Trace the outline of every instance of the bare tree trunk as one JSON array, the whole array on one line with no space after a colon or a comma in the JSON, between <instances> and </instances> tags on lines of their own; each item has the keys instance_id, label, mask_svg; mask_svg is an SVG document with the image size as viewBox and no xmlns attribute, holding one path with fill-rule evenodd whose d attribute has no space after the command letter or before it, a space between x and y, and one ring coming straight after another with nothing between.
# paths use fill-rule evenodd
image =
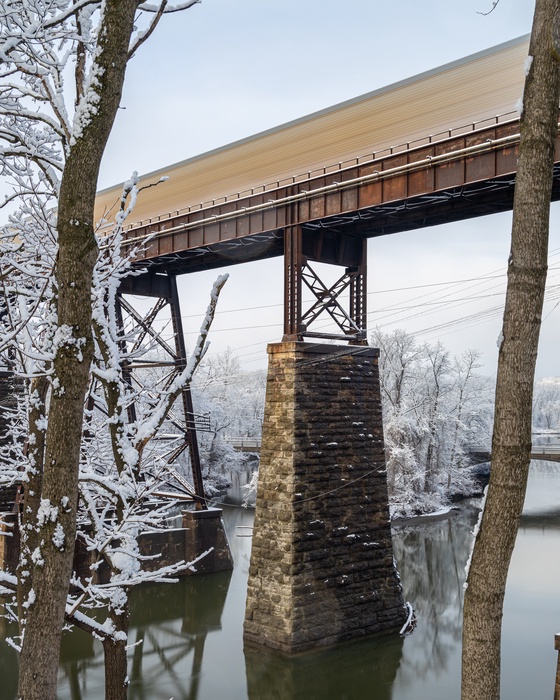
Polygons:
<instances>
[{"instance_id":1,"label":"bare tree trunk","mask_svg":"<svg viewBox=\"0 0 560 700\"><path fill-rule=\"evenodd\" d=\"M515 194L511 249L508 271L508 283L501 345L499 354L492 453L491 476L481 527L474 546L464 606L462 700L500 700L500 655L502 611L507 575L524 500L530 459L532 394L547 268L549 214L555 145L558 129L558 109L560 90L557 44L560 0L537 0L529 52L533 59L526 80L521 128L521 140Z\"/></svg>"},{"instance_id":2,"label":"bare tree trunk","mask_svg":"<svg viewBox=\"0 0 560 700\"><path fill-rule=\"evenodd\" d=\"M21 517L21 527L20 554L18 566L18 588L17 592L18 610L18 618L20 622L20 633L25 617L25 609L28 604L32 583L33 560L32 556L39 544L39 534L36 528L37 515L39 510L41 498L45 443L45 432L38 428L38 423L46 413L46 403L49 384L47 377L38 377L31 381L29 391L32 398L28 414L29 434L27 453L31 467L27 472L27 480L24 484L24 508Z\"/></svg>"},{"instance_id":3,"label":"bare tree trunk","mask_svg":"<svg viewBox=\"0 0 560 700\"><path fill-rule=\"evenodd\" d=\"M18 695L23 700L55 700L60 641L73 558L76 530L76 509L78 498L78 469L84 402L89 380L93 348L91 325L91 301L92 275L98 252L94 232L93 212L99 167L121 96L137 0L106 0L99 42L97 79L89 89L98 96L85 116L81 133L76 133L64 170L58 204L58 227L59 247L56 273L58 328L55 346L54 377L46 440L45 461L38 525L41 545L33 571L32 585L35 601L28 609L22 649Z\"/></svg>"},{"instance_id":4,"label":"bare tree trunk","mask_svg":"<svg viewBox=\"0 0 560 700\"><path fill-rule=\"evenodd\" d=\"M112 610L110 614L115 630L122 633L117 641L110 637L103 640L105 675L105 700L127 700L128 685L127 678L127 641L129 613L128 608L128 604L126 604L125 609L118 614Z\"/></svg>"}]
</instances>

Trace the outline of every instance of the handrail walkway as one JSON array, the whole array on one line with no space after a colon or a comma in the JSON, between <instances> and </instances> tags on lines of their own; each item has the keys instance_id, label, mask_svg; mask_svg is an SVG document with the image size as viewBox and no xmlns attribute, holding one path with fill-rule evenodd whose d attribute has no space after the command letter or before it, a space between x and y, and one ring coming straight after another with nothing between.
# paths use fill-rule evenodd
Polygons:
<instances>
[{"instance_id":1,"label":"handrail walkway","mask_svg":"<svg viewBox=\"0 0 560 700\"><path fill-rule=\"evenodd\" d=\"M259 453L261 449L262 442L262 438L258 437L229 437L224 440L235 449L239 451ZM533 445L531 452L531 459L538 460L555 461L560 462L560 445ZM490 461L491 455L489 451L481 446L473 446L469 451L470 454L479 458L483 461Z\"/></svg>"},{"instance_id":2,"label":"handrail walkway","mask_svg":"<svg viewBox=\"0 0 560 700\"><path fill-rule=\"evenodd\" d=\"M228 437L223 440L236 450L244 452L253 452L257 453L261 451L262 437Z\"/></svg>"},{"instance_id":3,"label":"handrail walkway","mask_svg":"<svg viewBox=\"0 0 560 700\"><path fill-rule=\"evenodd\" d=\"M560 445L533 445L531 451L530 459L536 460L560 462ZM489 450L481 446L470 446L469 454L482 462L491 460L491 454Z\"/></svg>"}]
</instances>

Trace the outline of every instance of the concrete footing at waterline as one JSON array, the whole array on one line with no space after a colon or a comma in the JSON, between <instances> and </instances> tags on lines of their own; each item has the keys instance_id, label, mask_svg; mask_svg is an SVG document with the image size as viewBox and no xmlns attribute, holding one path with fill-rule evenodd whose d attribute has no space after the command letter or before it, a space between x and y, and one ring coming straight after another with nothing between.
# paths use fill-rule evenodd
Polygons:
<instances>
[{"instance_id":1,"label":"concrete footing at waterline","mask_svg":"<svg viewBox=\"0 0 560 700\"><path fill-rule=\"evenodd\" d=\"M203 552L207 552L194 566L193 570L187 570L187 574L191 573L204 574L233 569L233 560L223 522L221 517L223 511L218 508L209 508L205 510L183 510L182 521L184 531L185 555L187 561L194 561L192 555L200 556Z\"/></svg>"},{"instance_id":2,"label":"concrete footing at waterline","mask_svg":"<svg viewBox=\"0 0 560 700\"><path fill-rule=\"evenodd\" d=\"M233 569L233 561L222 518L222 510L218 508L210 508L203 510L182 510L180 527L140 533L138 537L139 554L146 557L156 557L143 560L141 566L144 571L155 571L163 567L176 564L183 561L193 563L192 567L183 569L175 575L184 576L213 573ZM86 558L78 538L75 566L87 564Z\"/></svg>"},{"instance_id":3,"label":"concrete footing at waterline","mask_svg":"<svg viewBox=\"0 0 560 700\"><path fill-rule=\"evenodd\" d=\"M394 564L388 505L379 380L376 348L288 342L270 345L263 437L244 630L245 644L262 646L291 654L374 634L399 630L407 620L399 580Z\"/></svg>"}]
</instances>

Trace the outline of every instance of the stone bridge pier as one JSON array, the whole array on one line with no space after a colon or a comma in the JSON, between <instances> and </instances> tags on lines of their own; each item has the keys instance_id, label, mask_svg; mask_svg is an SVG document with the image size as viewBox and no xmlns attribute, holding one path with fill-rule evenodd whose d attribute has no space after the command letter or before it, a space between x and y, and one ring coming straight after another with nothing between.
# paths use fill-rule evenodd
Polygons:
<instances>
[{"instance_id":1,"label":"stone bridge pier","mask_svg":"<svg viewBox=\"0 0 560 700\"><path fill-rule=\"evenodd\" d=\"M389 517L378 370L378 350L369 347L287 342L270 345L263 437L244 632L245 643L293 653L378 633L400 630L407 616L394 563Z\"/></svg>"}]
</instances>

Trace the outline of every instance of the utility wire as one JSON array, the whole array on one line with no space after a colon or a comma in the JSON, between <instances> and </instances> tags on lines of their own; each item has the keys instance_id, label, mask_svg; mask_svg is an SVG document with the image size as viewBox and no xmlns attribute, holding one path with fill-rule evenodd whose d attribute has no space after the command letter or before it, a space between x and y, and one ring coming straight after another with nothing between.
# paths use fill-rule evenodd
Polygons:
<instances>
[{"instance_id":1,"label":"utility wire","mask_svg":"<svg viewBox=\"0 0 560 700\"><path fill-rule=\"evenodd\" d=\"M465 292L498 279L505 279L505 271L497 269L476 277L405 287L400 287L370 292L367 296L406 291L416 291L420 289L429 289L433 290L420 296L415 296L413 305L406 306L406 300L367 313L370 321L392 325L451 310L459 306L495 296L503 295L505 291L490 293L501 285L494 284L476 294L464 297L454 298L453 295L460 291ZM424 335L437 332L454 332L458 326L468 327L482 323L502 313L504 306L495 306L462 317L414 331L413 335ZM212 333L236 332L272 328L281 328L282 322L221 329L213 328ZM259 350L236 356L247 361L253 356L262 357L262 344L278 341L278 337L238 347L237 350L259 348ZM282 307L282 303L237 309L220 311L216 313L226 314ZM558 298L560 284L547 287L545 302L549 302ZM332 326L332 321L315 327L319 330ZM560 252L560 248L550 252L549 259L556 257ZM183 319L200 318L199 314L183 315ZM548 271L556 274L560 268L553 264ZM548 319L558 306L559 301L542 321ZM401 314L418 308L418 312L405 316ZM429 298L439 294L441 298L428 301ZM455 288L466 284L470 285L460 290ZM197 335L197 330L184 335ZM549 275L549 280L556 275Z\"/></svg>"}]
</instances>

